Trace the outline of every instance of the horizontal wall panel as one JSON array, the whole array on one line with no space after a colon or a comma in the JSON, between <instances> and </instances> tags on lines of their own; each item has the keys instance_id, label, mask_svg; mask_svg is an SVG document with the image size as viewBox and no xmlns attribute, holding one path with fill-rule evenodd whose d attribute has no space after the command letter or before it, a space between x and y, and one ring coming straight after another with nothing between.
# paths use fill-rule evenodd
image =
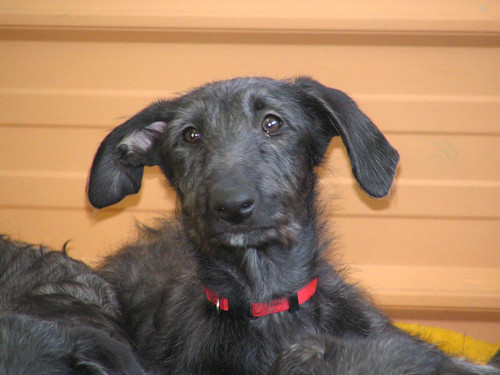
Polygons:
<instances>
[{"instance_id":1,"label":"horizontal wall panel","mask_svg":"<svg viewBox=\"0 0 500 375\"><path fill-rule=\"evenodd\" d=\"M104 256L108 255L117 250L123 244L136 238L137 232L135 225L138 220L152 224L153 220L148 220L145 215L126 211L120 212L102 213L97 217L92 210L80 210L52 209L39 208L35 210L31 207L19 208L10 208L0 207L0 232L8 234L14 238L34 243L42 243L59 250L68 241L68 252L70 256L94 265L100 262Z\"/></svg>"},{"instance_id":2,"label":"horizontal wall panel","mask_svg":"<svg viewBox=\"0 0 500 375\"><path fill-rule=\"evenodd\" d=\"M500 216L500 204L497 198L500 192L500 187L498 183L485 185L481 184L454 184L447 181L441 184L437 183L429 187L429 184L400 181L394 189L394 197L390 199L384 198L377 201L366 197L356 186L356 190L348 189L339 192L337 196L342 198L335 202L336 208L333 212L349 215L365 215L375 212L379 215L404 217L409 216L451 218L455 217L485 219L493 219L498 220ZM342 184L338 186L349 186Z\"/></svg>"},{"instance_id":3,"label":"horizontal wall panel","mask_svg":"<svg viewBox=\"0 0 500 375\"><path fill-rule=\"evenodd\" d=\"M328 215L376 216L405 217L412 216L450 218L457 217L496 220L500 219L500 209L498 199L500 192L500 185L474 185L470 184L465 186L449 184L430 186L426 184L405 183L401 181L395 189L394 199L370 199L355 186L352 180L335 181L334 192L328 191L321 196L327 207ZM0 173L0 183L3 187L0 193L0 205L12 207L23 206L83 209L88 206L85 196L86 174L42 173L24 176L19 174ZM146 174L140 193L129 197L126 202L122 202L118 207L128 207L139 212L172 209L175 205L175 194L169 189L163 177L158 173Z\"/></svg>"},{"instance_id":4,"label":"horizontal wall panel","mask_svg":"<svg viewBox=\"0 0 500 375\"><path fill-rule=\"evenodd\" d=\"M386 134L389 141L398 151L400 156L400 161L397 172L397 185L406 180L424 180L434 185L433 181L451 180L451 184L463 185L468 181L472 184L495 184L500 181L500 170L497 166L498 157L500 157L500 136L481 135L427 134ZM351 167L344 147L339 137L331 142L327 158L319 171L323 178L334 185L336 179L348 178L352 176Z\"/></svg>"},{"instance_id":5,"label":"horizontal wall panel","mask_svg":"<svg viewBox=\"0 0 500 375\"><path fill-rule=\"evenodd\" d=\"M5 145L0 150L0 170L13 171L20 173L34 171L39 173L52 171L65 172L79 171L85 173L90 167L94 155L101 141L108 133L102 129L77 129L50 127L21 127L23 128L3 126L0 129L0 137Z\"/></svg>"},{"instance_id":6,"label":"horizontal wall panel","mask_svg":"<svg viewBox=\"0 0 500 375\"><path fill-rule=\"evenodd\" d=\"M500 116L500 96L484 96L454 95L444 96L422 95L418 96L408 95L361 95L353 95L362 110L366 112L373 121L383 130L401 133L455 133L500 135L500 127L497 120Z\"/></svg>"},{"instance_id":7,"label":"horizontal wall panel","mask_svg":"<svg viewBox=\"0 0 500 375\"><path fill-rule=\"evenodd\" d=\"M120 90L50 90L29 88L25 89L0 89L0 110L5 113L1 120L3 125L21 126L98 127L108 130L124 121L129 117L159 98L166 97L168 92L156 92L142 91L128 92Z\"/></svg>"},{"instance_id":8,"label":"horizontal wall panel","mask_svg":"<svg viewBox=\"0 0 500 375\"><path fill-rule=\"evenodd\" d=\"M0 120L4 125L29 126L100 127L107 129L117 125L143 108L159 98L171 98L177 94L171 90L138 90L134 91L120 90L74 90L66 89L52 90L28 88L12 89L0 89L0 110L4 114ZM451 95L447 96L407 95L376 95L350 93L358 104L383 131L393 132L430 133L500 134L497 118L500 118L500 96L483 96Z\"/></svg>"},{"instance_id":9,"label":"horizontal wall panel","mask_svg":"<svg viewBox=\"0 0 500 375\"><path fill-rule=\"evenodd\" d=\"M48 173L28 175L0 174L0 183L3 188L0 192L0 206L17 207L51 208L76 210L91 209L85 194L87 176L83 174ZM166 188L164 180L159 174L154 174L150 179L147 174L140 193L129 197L126 201L114 206L116 209L130 206L131 211L155 211L170 210L175 208L175 193L171 190Z\"/></svg>"},{"instance_id":10,"label":"horizontal wall panel","mask_svg":"<svg viewBox=\"0 0 500 375\"><path fill-rule=\"evenodd\" d=\"M20 89L31 88L114 90L183 91L204 82L241 76L260 75L281 78L304 74L313 76L326 84L354 94L425 95L433 96L448 95L498 97L499 72L496 68L500 55L498 48L498 38L489 46L474 45L460 46L443 45L438 47L427 44L394 45L381 41L365 44L347 43L341 38L325 44L301 43L300 39L294 43L292 34L290 42L247 39L243 42L236 37L220 44L216 39L205 43L189 36L174 33L157 42L141 41L77 41L67 40L27 41L9 40L8 34L1 40L0 87Z\"/></svg>"},{"instance_id":11,"label":"horizontal wall panel","mask_svg":"<svg viewBox=\"0 0 500 375\"><path fill-rule=\"evenodd\" d=\"M375 295L375 302L383 306L405 306L413 308L451 309L466 307L471 310L478 309L499 311L500 307L500 268L443 267L359 266L360 272L352 274L363 285L369 285L368 292Z\"/></svg>"},{"instance_id":12,"label":"horizontal wall panel","mask_svg":"<svg viewBox=\"0 0 500 375\"><path fill-rule=\"evenodd\" d=\"M336 240L336 250L331 257L355 268L359 265L402 265L423 267L427 266L466 267L473 265L477 267L500 267L500 252L497 247L500 242L499 220L454 219L407 217L379 217L340 216L337 212L328 217L328 234L332 234Z\"/></svg>"},{"instance_id":13,"label":"horizontal wall panel","mask_svg":"<svg viewBox=\"0 0 500 375\"><path fill-rule=\"evenodd\" d=\"M396 7L391 0L375 1L365 0L353 2L328 2L316 0L305 3L297 0L238 2L219 0L207 2L193 1L183 1L181 7L178 2L153 0L141 3L131 0L114 0L103 2L96 0L88 0L84 2L70 2L59 0L48 0L41 2L30 0L18 0L14 2L5 2L0 8L0 25L14 27L29 25L39 27L58 27L152 29L215 30L262 30L307 32L312 31L362 32L434 32L473 33L497 31L500 25L497 17L500 6L493 0L484 0L480 2L470 0L457 2L452 0L420 0L417 8L412 0L398 1Z\"/></svg>"}]
</instances>

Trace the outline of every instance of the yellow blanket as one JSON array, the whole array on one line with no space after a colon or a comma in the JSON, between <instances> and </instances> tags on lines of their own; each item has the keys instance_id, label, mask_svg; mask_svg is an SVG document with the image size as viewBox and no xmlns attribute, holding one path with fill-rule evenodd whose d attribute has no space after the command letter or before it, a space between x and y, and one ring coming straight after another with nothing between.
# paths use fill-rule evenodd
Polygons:
<instances>
[{"instance_id":1,"label":"yellow blanket","mask_svg":"<svg viewBox=\"0 0 500 375\"><path fill-rule=\"evenodd\" d=\"M453 356L460 357L464 357L473 362L483 364L487 363L500 349L500 342L495 344L484 342L454 331L447 329L423 326L418 324L395 323L395 326L409 333L414 336L418 336L422 340L434 344L447 353Z\"/></svg>"}]
</instances>

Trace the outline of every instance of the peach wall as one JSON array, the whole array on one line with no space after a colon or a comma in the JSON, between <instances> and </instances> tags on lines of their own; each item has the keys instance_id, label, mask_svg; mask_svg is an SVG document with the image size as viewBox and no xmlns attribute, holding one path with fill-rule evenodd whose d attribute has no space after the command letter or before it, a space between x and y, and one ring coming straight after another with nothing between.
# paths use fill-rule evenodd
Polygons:
<instances>
[{"instance_id":1,"label":"peach wall","mask_svg":"<svg viewBox=\"0 0 500 375\"><path fill-rule=\"evenodd\" d=\"M71 255L93 264L135 234L134 220L150 222L160 215L171 215L176 200L156 168L147 170L142 192L109 209L96 211L89 207L84 194L87 172L96 148L107 132L156 98L165 97L212 80L245 75L262 75L280 78L306 74L352 95L401 153L401 164L391 198L373 201L364 196L354 185L343 146L337 140L332 143L325 166L320 170L322 194L330 227L339 239L335 258L353 267L352 277L372 292L376 301L398 318L422 320L458 328L500 342L500 3L496 1L449 0L391 1L252 1L84 1L0 1L0 230L16 237L59 247L68 240Z\"/></svg>"}]
</instances>

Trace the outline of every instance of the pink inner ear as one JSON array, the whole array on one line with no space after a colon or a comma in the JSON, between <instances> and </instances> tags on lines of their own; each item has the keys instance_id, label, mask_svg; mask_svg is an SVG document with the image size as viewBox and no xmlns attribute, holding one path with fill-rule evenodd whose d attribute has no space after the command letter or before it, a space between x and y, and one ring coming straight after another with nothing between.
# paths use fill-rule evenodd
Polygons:
<instances>
[{"instance_id":1,"label":"pink inner ear","mask_svg":"<svg viewBox=\"0 0 500 375\"><path fill-rule=\"evenodd\" d=\"M126 145L130 151L135 152L147 152L153 143L158 133L162 133L166 125L166 123L162 121L157 121L139 130L135 131L126 137L122 139L118 146L119 147L122 145Z\"/></svg>"},{"instance_id":2,"label":"pink inner ear","mask_svg":"<svg viewBox=\"0 0 500 375\"><path fill-rule=\"evenodd\" d=\"M145 129L150 130L148 129L154 130L158 132L163 132L164 129L166 125L167 124L163 121L156 121L158 122L154 122L146 127Z\"/></svg>"}]
</instances>

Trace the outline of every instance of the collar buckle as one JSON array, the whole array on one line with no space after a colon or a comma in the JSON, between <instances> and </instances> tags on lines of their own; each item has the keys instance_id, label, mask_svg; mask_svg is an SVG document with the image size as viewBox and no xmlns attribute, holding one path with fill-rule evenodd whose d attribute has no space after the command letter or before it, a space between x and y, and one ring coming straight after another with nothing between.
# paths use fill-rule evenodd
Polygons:
<instances>
[{"instance_id":1,"label":"collar buckle","mask_svg":"<svg viewBox=\"0 0 500 375\"><path fill-rule=\"evenodd\" d=\"M216 306L216 310L218 315L220 312L220 297L217 297L216 304L215 304Z\"/></svg>"}]
</instances>

